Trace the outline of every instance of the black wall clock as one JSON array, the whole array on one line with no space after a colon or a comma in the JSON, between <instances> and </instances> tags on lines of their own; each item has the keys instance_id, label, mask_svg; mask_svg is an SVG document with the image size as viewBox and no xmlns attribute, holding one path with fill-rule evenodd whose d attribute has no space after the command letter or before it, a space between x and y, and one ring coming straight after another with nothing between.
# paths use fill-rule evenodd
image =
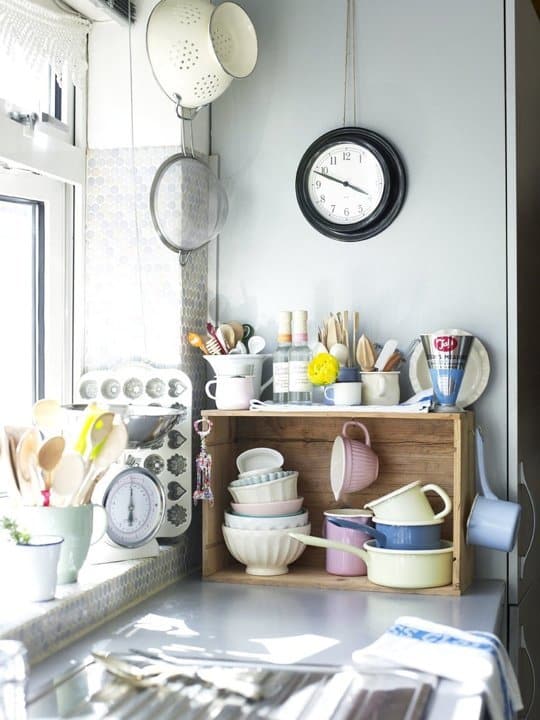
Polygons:
<instances>
[{"instance_id":1,"label":"black wall clock","mask_svg":"<svg viewBox=\"0 0 540 720\"><path fill-rule=\"evenodd\" d=\"M343 127L326 133L313 142L304 154L299 164L296 176L296 194L300 209L310 224L324 235L343 241L357 241L364 240L381 232L396 218L403 204L406 188L406 178L403 163L398 153L388 140L373 131L357 127Z\"/></svg>"}]
</instances>

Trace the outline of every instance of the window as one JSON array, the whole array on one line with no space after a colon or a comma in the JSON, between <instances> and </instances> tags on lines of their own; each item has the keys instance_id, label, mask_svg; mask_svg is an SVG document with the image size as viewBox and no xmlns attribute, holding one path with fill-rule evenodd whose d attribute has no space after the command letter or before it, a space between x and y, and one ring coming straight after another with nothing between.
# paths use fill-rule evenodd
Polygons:
<instances>
[{"instance_id":1,"label":"window","mask_svg":"<svg viewBox=\"0 0 540 720\"><path fill-rule=\"evenodd\" d=\"M48 179L26 171L4 169L0 174L0 316L4 338L0 377L1 417L5 424L26 424L30 422L29 411L37 398L47 396L70 400L72 282L70 237L65 220L69 202L70 190L64 183Z\"/></svg>"},{"instance_id":2,"label":"window","mask_svg":"<svg viewBox=\"0 0 540 720\"><path fill-rule=\"evenodd\" d=\"M0 47L0 230L0 319L4 334L0 364L0 423L15 425L29 425L33 402L41 397L53 397L64 403L72 401L74 343L73 338L75 259L78 277L82 277L83 197L85 177L85 92L72 86L73 79L80 88L84 85L88 24L60 11L56 12L30 0L0 0L3 43ZM61 89L50 65L63 75ZM82 337L83 328L78 328L78 337Z\"/></svg>"}]
</instances>

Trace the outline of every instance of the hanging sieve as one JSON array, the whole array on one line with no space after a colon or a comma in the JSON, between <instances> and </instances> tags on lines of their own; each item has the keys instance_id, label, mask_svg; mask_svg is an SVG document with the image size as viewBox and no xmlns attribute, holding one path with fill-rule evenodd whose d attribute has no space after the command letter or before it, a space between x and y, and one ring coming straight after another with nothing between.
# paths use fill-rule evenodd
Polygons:
<instances>
[{"instance_id":1,"label":"hanging sieve","mask_svg":"<svg viewBox=\"0 0 540 720\"><path fill-rule=\"evenodd\" d=\"M183 108L196 108L210 103L221 95L231 84L233 77L245 77L251 73L257 61L257 40L255 30L247 13L234 2L225 2L216 7L207 0L160 0L151 12L146 29L146 42L147 52L154 75L161 88L171 100L181 95Z\"/></svg>"},{"instance_id":2,"label":"hanging sieve","mask_svg":"<svg viewBox=\"0 0 540 720\"><path fill-rule=\"evenodd\" d=\"M191 251L204 246L218 235L224 224L228 213L228 202L226 193L220 181L204 161L195 156L193 148L192 119L196 112L188 113L181 105L178 98L177 114L181 122L181 152L173 155L166 159L157 170L150 189L150 211L155 230L166 247L175 252L179 252L180 262L184 266ZM190 137L187 150L185 140L186 134ZM189 132L185 133L186 125Z\"/></svg>"}]
</instances>

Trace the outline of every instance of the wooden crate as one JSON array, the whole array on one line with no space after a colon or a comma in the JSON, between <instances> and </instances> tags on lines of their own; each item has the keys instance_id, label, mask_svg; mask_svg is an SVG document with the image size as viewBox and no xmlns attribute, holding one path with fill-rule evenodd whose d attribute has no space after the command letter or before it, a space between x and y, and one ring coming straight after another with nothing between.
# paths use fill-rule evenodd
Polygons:
<instances>
[{"instance_id":1,"label":"wooden crate","mask_svg":"<svg viewBox=\"0 0 540 720\"><path fill-rule=\"evenodd\" d=\"M280 451L285 458L284 469L299 470L298 490L308 511L313 535L322 535L323 510L338 507L330 487L329 470L332 444L346 420L357 419L365 424L370 434L372 446L380 458L380 474L375 483L364 491L344 496L342 505L357 507L415 480L439 484L453 500L453 510L443 524L442 537L454 542L453 580L451 585L439 588L399 591L438 595L460 595L471 583L473 572L473 551L465 542L466 521L474 496L474 450L473 439L474 417L471 412L448 414L424 413L405 414L322 411L292 412L207 410L202 414L211 419L214 427L206 442L213 461L212 479L215 501L212 507L205 503L203 509L203 575L207 580L284 586L332 588L393 592L397 590L372 584L364 577L341 577L325 573L325 549L308 547L285 575L265 577L251 576L232 557L225 546L222 533L223 515L232 500L226 486L238 475L235 460L239 453L253 447L271 447ZM427 493L435 509L442 508L440 497ZM351 428L349 435L363 440L362 433Z\"/></svg>"}]
</instances>

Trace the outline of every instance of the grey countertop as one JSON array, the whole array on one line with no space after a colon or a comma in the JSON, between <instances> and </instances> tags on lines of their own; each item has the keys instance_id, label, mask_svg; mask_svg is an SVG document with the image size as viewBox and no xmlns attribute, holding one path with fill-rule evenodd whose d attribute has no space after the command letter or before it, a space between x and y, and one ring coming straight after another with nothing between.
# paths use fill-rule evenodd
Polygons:
<instances>
[{"instance_id":1,"label":"grey countertop","mask_svg":"<svg viewBox=\"0 0 540 720\"><path fill-rule=\"evenodd\" d=\"M503 581L476 581L464 595L456 597L311 589L300 589L215 583L190 577L177 582L104 624L91 633L32 668L29 689L30 696L55 676L81 661L93 649L116 651L159 648L182 652L191 657L267 661L284 664L307 663L326 665L346 665L351 663L351 653L375 640L400 615L410 615L467 630L499 631L504 592ZM480 710L479 698L458 698L454 684L444 680L440 685L431 717L442 720L449 706L459 700L460 720L479 717Z\"/></svg>"}]
</instances>

